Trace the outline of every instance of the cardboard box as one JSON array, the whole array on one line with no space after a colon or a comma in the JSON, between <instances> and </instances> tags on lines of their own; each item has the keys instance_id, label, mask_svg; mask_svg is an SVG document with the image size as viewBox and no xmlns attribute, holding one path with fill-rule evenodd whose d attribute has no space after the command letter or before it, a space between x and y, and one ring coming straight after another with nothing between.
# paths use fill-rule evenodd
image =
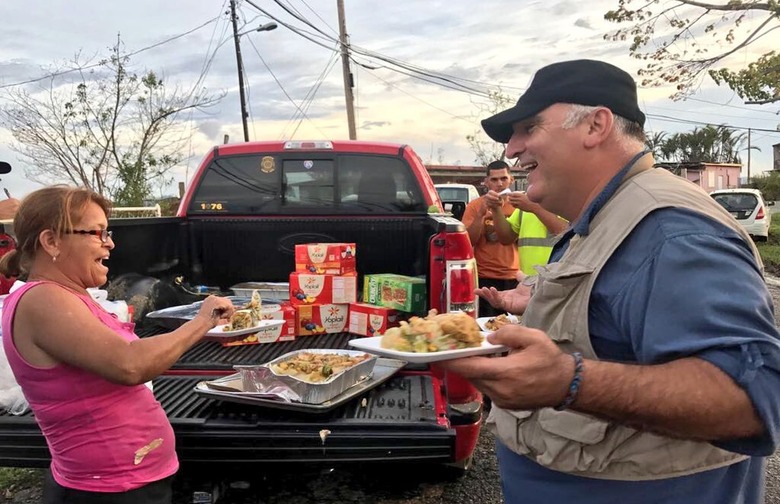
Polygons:
<instances>
[{"instance_id":1,"label":"cardboard box","mask_svg":"<svg viewBox=\"0 0 780 504\"><path fill-rule=\"evenodd\" d=\"M320 334L345 332L347 330L349 306L348 304L314 304L312 305L299 305L295 306L296 314L296 336L302 336Z\"/></svg>"},{"instance_id":2,"label":"cardboard box","mask_svg":"<svg viewBox=\"0 0 780 504\"><path fill-rule=\"evenodd\" d=\"M426 283L424 279L394 274L372 274L364 276L363 302L396 309L400 311L416 313L425 312L427 303L426 290Z\"/></svg>"},{"instance_id":3,"label":"cardboard box","mask_svg":"<svg viewBox=\"0 0 780 504\"><path fill-rule=\"evenodd\" d=\"M340 275L347 273L352 273L356 271L355 248L355 243L309 243L295 245L295 271L305 273Z\"/></svg>"},{"instance_id":4,"label":"cardboard box","mask_svg":"<svg viewBox=\"0 0 780 504\"><path fill-rule=\"evenodd\" d=\"M291 341L295 339L296 331L296 311L292 304L287 302L276 304L264 304L262 307L262 318L273 320L285 320L284 324L280 326L264 328L256 333L247 335L242 339L222 343L222 346L238 346L252 344L269 343L287 341Z\"/></svg>"},{"instance_id":5,"label":"cardboard box","mask_svg":"<svg viewBox=\"0 0 780 504\"><path fill-rule=\"evenodd\" d=\"M389 328L398 326L400 321L399 312L395 309L363 303L351 303L349 306L349 322L348 329L350 333L371 337L381 335Z\"/></svg>"},{"instance_id":6,"label":"cardboard box","mask_svg":"<svg viewBox=\"0 0 780 504\"><path fill-rule=\"evenodd\" d=\"M306 304L346 304L357 301L357 277L355 273L344 275L323 275L294 272L289 275L290 302L295 305Z\"/></svg>"}]
</instances>

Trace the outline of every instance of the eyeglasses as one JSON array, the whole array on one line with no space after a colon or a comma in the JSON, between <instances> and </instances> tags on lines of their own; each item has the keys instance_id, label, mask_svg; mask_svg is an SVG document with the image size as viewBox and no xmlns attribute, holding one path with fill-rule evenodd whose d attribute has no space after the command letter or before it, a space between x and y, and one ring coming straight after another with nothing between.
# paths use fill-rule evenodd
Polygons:
<instances>
[{"instance_id":1,"label":"eyeglasses","mask_svg":"<svg viewBox=\"0 0 780 504\"><path fill-rule=\"evenodd\" d=\"M98 230L77 230L65 231L65 234L76 234L87 235L98 236L103 243L107 243L108 239L112 237L112 231L105 229L100 229Z\"/></svg>"}]
</instances>

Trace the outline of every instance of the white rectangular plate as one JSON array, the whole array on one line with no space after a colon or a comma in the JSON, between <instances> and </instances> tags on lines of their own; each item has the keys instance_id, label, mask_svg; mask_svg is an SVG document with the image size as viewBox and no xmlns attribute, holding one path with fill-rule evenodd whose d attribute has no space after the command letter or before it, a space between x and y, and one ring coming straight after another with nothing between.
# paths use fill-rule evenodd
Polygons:
<instances>
[{"instance_id":1,"label":"white rectangular plate","mask_svg":"<svg viewBox=\"0 0 780 504\"><path fill-rule=\"evenodd\" d=\"M476 321L482 331L493 332L493 330L487 328L486 323L491 319L496 317L477 317ZM514 315L508 315L509 320L514 324L518 323L519 321L518 317Z\"/></svg>"},{"instance_id":2,"label":"white rectangular plate","mask_svg":"<svg viewBox=\"0 0 780 504\"><path fill-rule=\"evenodd\" d=\"M263 329L271 327L276 327L284 324L284 319L265 319L258 322L260 323L256 326L238 330L230 331L224 331L224 328L230 324L219 325L207 332L206 335L211 338L228 337L233 337L243 335L251 334Z\"/></svg>"},{"instance_id":3,"label":"white rectangular plate","mask_svg":"<svg viewBox=\"0 0 780 504\"><path fill-rule=\"evenodd\" d=\"M349 341L349 345L364 351L381 356L404 360L411 363L428 363L479 355L486 355L504 352L509 349L501 345L494 345L484 340L480 347L467 348L463 349L423 353L398 351L381 347L381 336L354 339Z\"/></svg>"}]
</instances>

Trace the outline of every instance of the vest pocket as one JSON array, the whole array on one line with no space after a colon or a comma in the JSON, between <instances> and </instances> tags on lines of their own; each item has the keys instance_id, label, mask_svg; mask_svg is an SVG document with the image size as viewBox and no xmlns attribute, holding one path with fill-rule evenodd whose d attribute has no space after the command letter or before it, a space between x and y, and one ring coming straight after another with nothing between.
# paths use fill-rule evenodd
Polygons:
<instances>
[{"instance_id":1,"label":"vest pocket","mask_svg":"<svg viewBox=\"0 0 780 504\"><path fill-rule=\"evenodd\" d=\"M518 453L524 454L528 453L528 449L523 446L519 441L520 430L525 422L533 413L533 411L525 410L505 410L494 406L491 410L485 423L489 427L496 437L512 450Z\"/></svg>"},{"instance_id":2,"label":"vest pocket","mask_svg":"<svg viewBox=\"0 0 780 504\"><path fill-rule=\"evenodd\" d=\"M545 432L556 435L581 444L592 445L598 443L604 439L609 423L584 414L568 411L556 411L550 408L545 408L539 411L538 419L540 426Z\"/></svg>"},{"instance_id":3,"label":"vest pocket","mask_svg":"<svg viewBox=\"0 0 780 504\"><path fill-rule=\"evenodd\" d=\"M523 318L525 325L544 330L551 339L560 343L566 343L571 342L574 336L570 329L579 327L577 321L587 309L587 296L577 296L581 291L582 286L588 282L593 272L593 268L580 265L565 265L561 263L553 263L548 265L540 273L536 287Z\"/></svg>"}]
</instances>

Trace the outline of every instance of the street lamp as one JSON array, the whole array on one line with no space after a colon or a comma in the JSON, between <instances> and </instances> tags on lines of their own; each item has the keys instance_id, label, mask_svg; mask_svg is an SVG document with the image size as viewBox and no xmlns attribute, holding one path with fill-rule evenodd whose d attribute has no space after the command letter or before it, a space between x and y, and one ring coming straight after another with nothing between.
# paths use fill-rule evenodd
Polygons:
<instances>
[{"instance_id":1,"label":"street lamp","mask_svg":"<svg viewBox=\"0 0 780 504\"><path fill-rule=\"evenodd\" d=\"M239 90L241 111L244 139L245 143L249 141L247 118L248 118L244 89L243 68L239 37L245 34L255 31L270 31L277 28L277 24L273 22L266 23L255 29L246 32L238 33L237 28L237 19L235 11L235 0L231 0L231 9L234 38L238 71Z\"/></svg>"}]
</instances>

